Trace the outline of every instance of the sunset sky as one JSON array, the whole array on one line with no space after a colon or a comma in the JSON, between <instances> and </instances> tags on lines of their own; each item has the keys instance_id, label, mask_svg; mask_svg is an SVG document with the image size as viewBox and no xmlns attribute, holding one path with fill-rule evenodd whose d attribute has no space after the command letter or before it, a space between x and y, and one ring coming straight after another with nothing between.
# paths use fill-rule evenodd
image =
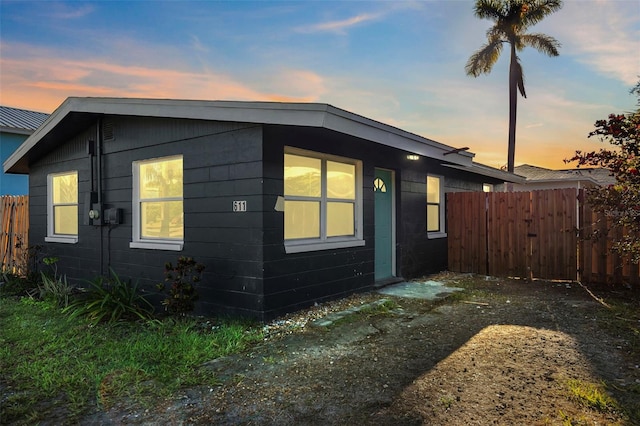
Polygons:
<instances>
[{"instance_id":1,"label":"sunset sky","mask_svg":"<svg viewBox=\"0 0 640 426\"><path fill-rule=\"evenodd\" d=\"M499 168L506 163L508 119L508 48L490 74L474 78L465 75L464 67L468 57L484 43L490 23L473 17L473 1L168 1L0 1L0 101L2 105L50 113L69 96L101 96L225 100L324 102L455 147L469 146L478 162ZM528 47L521 53L528 99L519 98L516 164L526 163L552 168L572 167L562 162L576 150L600 149L602 143L587 137L597 119L636 108L637 98L628 93L640 78L640 3L636 0L565 0L564 8L529 30L550 35L561 41L560 57L550 58Z\"/></svg>"}]
</instances>

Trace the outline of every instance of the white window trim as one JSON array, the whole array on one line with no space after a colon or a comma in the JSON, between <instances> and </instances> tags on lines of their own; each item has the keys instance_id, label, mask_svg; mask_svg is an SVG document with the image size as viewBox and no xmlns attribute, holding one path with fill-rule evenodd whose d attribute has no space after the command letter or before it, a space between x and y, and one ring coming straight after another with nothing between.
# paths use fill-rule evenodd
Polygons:
<instances>
[{"instance_id":1,"label":"white window trim","mask_svg":"<svg viewBox=\"0 0 640 426\"><path fill-rule=\"evenodd\" d=\"M179 242L151 241L146 241L141 240L130 242L129 246L130 248L143 249L161 250L174 251L182 251L184 246L184 242Z\"/></svg>"},{"instance_id":2,"label":"white window trim","mask_svg":"<svg viewBox=\"0 0 640 426\"><path fill-rule=\"evenodd\" d=\"M139 165L143 163L162 161L167 161L172 159L183 158L182 154L173 156L160 157L134 161L132 164L132 240L129 245L130 248L141 249L176 251L182 251L184 246L184 240L156 238L158 239L141 238L140 213L139 169ZM183 164L183 174L184 172L184 162ZM184 204L184 196L182 200Z\"/></svg>"},{"instance_id":3,"label":"white window trim","mask_svg":"<svg viewBox=\"0 0 640 426\"><path fill-rule=\"evenodd\" d=\"M78 241L78 235L69 235L55 234L53 196L53 177L63 175L74 173L78 174L78 170L68 170L68 171L53 173L47 175L47 234L44 238L45 242L50 242L68 244L76 244ZM79 212L80 205L78 201L76 204Z\"/></svg>"},{"instance_id":4,"label":"white window trim","mask_svg":"<svg viewBox=\"0 0 640 426\"><path fill-rule=\"evenodd\" d=\"M363 232L362 171L362 161L356 159L336 156L334 155L285 146L284 153L287 154L297 155L320 159L324 161L333 161L355 165L356 193L354 205L354 236L326 237L326 224L322 218L322 213L320 226L321 238L316 238L289 240L284 240L285 253L297 253L353 247L364 246ZM321 203L327 203L326 197L322 197ZM326 207L321 204L321 209L324 211ZM295 199L301 199L299 196ZM285 200L288 198L284 196Z\"/></svg>"},{"instance_id":5,"label":"white window trim","mask_svg":"<svg viewBox=\"0 0 640 426\"><path fill-rule=\"evenodd\" d=\"M427 238L430 239L447 238L447 233L443 230L445 230L446 220L445 201L444 180L444 176L432 174L428 174L427 176L438 178L440 183L440 189L439 193L440 197L439 204L440 215L439 213L440 222L439 226L440 230L436 231L427 232Z\"/></svg>"},{"instance_id":6,"label":"white window trim","mask_svg":"<svg viewBox=\"0 0 640 426\"><path fill-rule=\"evenodd\" d=\"M78 237L76 236L63 237L61 236L46 236L44 240L46 242L62 243L69 244L76 244L78 241Z\"/></svg>"},{"instance_id":7,"label":"white window trim","mask_svg":"<svg viewBox=\"0 0 640 426\"><path fill-rule=\"evenodd\" d=\"M342 241L320 242L309 242L305 243L299 242L291 243L289 242L285 243L285 251L287 254L294 253L300 253L304 252L325 250L345 248L361 246L365 246L365 240L358 240L352 237L351 239Z\"/></svg>"}]
</instances>

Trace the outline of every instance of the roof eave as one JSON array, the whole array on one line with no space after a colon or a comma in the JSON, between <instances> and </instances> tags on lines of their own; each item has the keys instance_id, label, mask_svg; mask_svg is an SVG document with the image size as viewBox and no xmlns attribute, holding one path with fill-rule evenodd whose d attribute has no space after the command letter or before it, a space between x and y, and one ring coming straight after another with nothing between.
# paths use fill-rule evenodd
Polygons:
<instances>
[{"instance_id":1,"label":"roof eave","mask_svg":"<svg viewBox=\"0 0 640 426\"><path fill-rule=\"evenodd\" d=\"M211 101L121 98L79 98L71 97L64 101L47 119L4 163L4 172L17 173L28 173L27 155L45 137L53 131L69 114L106 115L118 115L211 120L280 125L303 126L325 128L428 157L463 166L471 166L475 154L465 151L455 153L451 155L452 147L326 104L259 102Z\"/></svg>"},{"instance_id":2,"label":"roof eave","mask_svg":"<svg viewBox=\"0 0 640 426\"><path fill-rule=\"evenodd\" d=\"M571 178L555 179L526 179L525 184L549 183L554 183L577 182L585 182L592 183L599 186L603 184L590 177L575 177L577 178L569 177Z\"/></svg>"},{"instance_id":3,"label":"roof eave","mask_svg":"<svg viewBox=\"0 0 640 426\"><path fill-rule=\"evenodd\" d=\"M5 173L20 173L24 174L28 173L28 164L26 164L26 157L29 152L37 143L41 139L55 128L67 115L72 109L74 105L78 104L78 98L70 98L66 99L19 147L4 162L3 167Z\"/></svg>"},{"instance_id":4,"label":"roof eave","mask_svg":"<svg viewBox=\"0 0 640 426\"><path fill-rule=\"evenodd\" d=\"M22 135L30 135L35 131L30 129L25 129L12 127L0 126L0 132L13 134Z\"/></svg>"},{"instance_id":5,"label":"roof eave","mask_svg":"<svg viewBox=\"0 0 640 426\"><path fill-rule=\"evenodd\" d=\"M478 163L474 163L469 166L462 166L451 164L443 164L443 166L489 177L506 182L516 183L521 184L526 182L526 178L509 172L497 169Z\"/></svg>"}]
</instances>

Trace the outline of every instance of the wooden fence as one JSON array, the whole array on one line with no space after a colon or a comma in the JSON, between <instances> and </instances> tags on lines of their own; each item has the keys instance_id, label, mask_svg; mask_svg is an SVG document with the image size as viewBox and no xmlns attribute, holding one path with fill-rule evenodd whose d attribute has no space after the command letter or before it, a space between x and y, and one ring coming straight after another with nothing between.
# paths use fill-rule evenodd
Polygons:
<instances>
[{"instance_id":1,"label":"wooden fence","mask_svg":"<svg viewBox=\"0 0 640 426\"><path fill-rule=\"evenodd\" d=\"M611 218L601 212L594 212L586 203L581 210L582 233L586 237L592 234L593 229L597 229L603 238L585 238L580 241L579 247L581 280L585 283L595 282L600 283L626 283L634 287L640 284L640 272L638 263L632 263L626 258L611 252L613 238L620 240L628 231L619 229L614 233L609 231Z\"/></svg>"},{"instance_id":2,"label":"wooden fence","mask_svg":"<svg viewBox=\"0 0 640 426\"><path fill-rule=\"evenodd\" d=\"M488 275L546 279L579 280L586 282L627 282L636 285L639 277L638 268L625 259L610 253L611 236L597 241L580 239L580 233L586 235L592 226L606 227L606 222L601 215L591 211L588 206L578 202L584 196L575 189L559 189L532 192L447 193L448 254L450 271L469 272Z\"/></svg>"},{"instance_id":3,"label":"wooden fence","mask_svg":"<svg viewBox=\"0 0 640 426\"><path fill-rule=\"evenodd\" d=\"M2 196L0 199L0 218L1 222L0 239L0 258L2 266L2 272L10 272L16 274L26 274L28 251L29 205L29 201L28 196Z\"/></svg>"}]
</instances>

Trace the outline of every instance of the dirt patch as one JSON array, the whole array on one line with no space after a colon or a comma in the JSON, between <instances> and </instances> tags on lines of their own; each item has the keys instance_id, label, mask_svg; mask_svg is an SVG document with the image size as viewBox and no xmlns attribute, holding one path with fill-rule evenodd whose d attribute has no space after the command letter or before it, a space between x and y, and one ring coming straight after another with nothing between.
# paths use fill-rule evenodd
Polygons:
<instances>
[{"instance_id":1,"label":"dirt patch","mask_svg":"<svg viewBox=\"0 0 640 426\"><path fill-rule=\"evenodd\" d=\"M108 412L99 413L85 420L101 424L187 424L252 425L347 424L370 425L565 424L578 425L633 424L626 414L640 396L640 354L635 352L624 332L602 326L601 316L606 309L579 286L561 283L523 282L444 274L430 279L444 280L449 285L466 287L467 291L438 302L400 298L372 293L299 313L281 320L280 326L270 329L271 335L278 334L246 353L208 363L206 367L216 371L220 383L185 390L151 409L138 409L120 404ZM314 326L308 321L350 306L372 302L384 298L396 303L389 313L355 313L328 326ZM597 409L582 402L569 390L571 383L583 386L606 384L606 393L613 403Z\"/></svg>"}]
</instances>

